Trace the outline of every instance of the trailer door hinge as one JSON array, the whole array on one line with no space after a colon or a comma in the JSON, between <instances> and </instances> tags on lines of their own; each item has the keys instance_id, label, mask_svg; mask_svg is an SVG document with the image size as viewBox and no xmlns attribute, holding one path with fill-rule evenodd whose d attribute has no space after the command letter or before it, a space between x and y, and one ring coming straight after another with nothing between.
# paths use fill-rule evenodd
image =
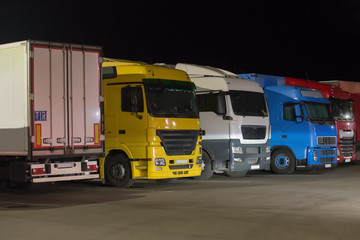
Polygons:
<instances>
[{"instance_id":1,"label":"trailer door hinge","mask_svg":"<svg viewBox=\"0 0 360 240\"><path fill-rule=\"evenodd\" d=\"M103 96L99 96L99 100L100 102L104 102L104 97Z\"/></svg>"},{"instance_id":2,"label":"trailer door hinge","mask_svg":"<svg viewBox=\"0 0 360 240\"><path fill-rule=\"evenodd\" d=\"M30 96L30 100L34 100L34 93L31 93Z\"/></svg>"}]
</instances>

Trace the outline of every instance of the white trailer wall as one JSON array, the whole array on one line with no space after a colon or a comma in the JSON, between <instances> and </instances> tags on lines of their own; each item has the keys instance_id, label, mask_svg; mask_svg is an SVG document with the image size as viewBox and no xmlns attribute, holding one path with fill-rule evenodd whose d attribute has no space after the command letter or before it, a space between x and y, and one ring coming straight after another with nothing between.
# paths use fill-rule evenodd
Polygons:
<instances>
[{"instance_id":1,"label":"white trailer wall","mask_svg":"<svg viewBox=\"0 0 360 240\"><path fill-rule=\"evenodd\" d=\"M28 147L29 116L28 107L28 77L27 46L26 42L17 42L15 43L0 45L0 126L0 155L27 155Z\"/></svg>"}]
</instances>

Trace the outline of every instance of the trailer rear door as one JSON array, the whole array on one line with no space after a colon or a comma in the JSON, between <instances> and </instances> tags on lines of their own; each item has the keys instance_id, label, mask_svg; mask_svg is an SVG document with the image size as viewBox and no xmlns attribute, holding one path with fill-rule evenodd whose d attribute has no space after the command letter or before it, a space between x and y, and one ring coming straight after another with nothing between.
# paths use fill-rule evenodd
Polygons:
<instances>
[{"instance_id":1,"label":"trailer rear door","mask_svg":"<svg viewBox=\"0 0 360 240\"><path fill-rule=\"evenodd\" d=\"M31 47L32 58L31 65L31 74L32 110L32 130L33 156L48 155L79 154L102 153L101 130L101 112L100 99L101 95L100 72L101 67L99 62L101 51L100 47L94 47L65 44L52 44L40 42L32 42Z\"/></svg>"}]
</instances>

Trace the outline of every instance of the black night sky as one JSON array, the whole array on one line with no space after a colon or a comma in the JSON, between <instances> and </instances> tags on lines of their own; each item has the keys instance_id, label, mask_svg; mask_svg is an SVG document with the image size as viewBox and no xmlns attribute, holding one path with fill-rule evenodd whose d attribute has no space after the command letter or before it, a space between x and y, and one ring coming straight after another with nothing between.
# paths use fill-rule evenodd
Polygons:
<instances>
[{"instance_id":1,"label":"black night sky","mask_svg":"<svg viewBox=\"0 0 360 240\"><path fill-rule=\"evenodd\" d=\"M0 44L28 39L77 43L103 46L104 56L122 59L145 61L150 63L161 62L171 63L184 62L223 68L236 73L249 72L306 78L306 73L312 80L343 80L360 81L359 67L360 63L360 1L356 0L301 1L287 0L282 1L270 0L229 1L195 0L190 1L160 0L144 1L140 0L74 1L70 2L64 1L50 1L2 2L0 8Z\"/></svg>"}]
</instances>

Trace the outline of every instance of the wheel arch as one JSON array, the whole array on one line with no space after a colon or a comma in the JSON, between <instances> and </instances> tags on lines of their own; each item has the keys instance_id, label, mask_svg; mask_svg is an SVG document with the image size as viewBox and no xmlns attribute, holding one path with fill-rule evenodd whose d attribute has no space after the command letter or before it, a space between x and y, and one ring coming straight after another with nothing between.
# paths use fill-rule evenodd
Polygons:
<instances>
[{"instance_id":1,"label":"wheel arch","mask_svg":"<svg viewBox=\"0 0 360 240\"><path fill-rule=\"evenodd\" d=\"M271 155L276 151L280 149L284 149L289 151L291 153L295 160L296 160L296 156L292 150L292 149L287 146L281 145L276 145L278 146L273 146L271 149Z\"/></svg>"},{"instance_id":2,"label":"wheel arch","mask_svg":"<svg viewBox=\"0 0 360 240\"><path fill-rule=\"evenodd\" d=\"M203 146L202 149L202 154L205 154L203 153L207 154L207 155L210 159L211 165L211 169L214 169L214 161L215 161L214 157L215 153L211 154L212 151L209 149Z\"/></svg>"},{"instance_id":3,"label":"wheel arch","mask_svg":"<svg viewBox=\"0 0 360 240\"><path fill-rule=\"evenodd\" d=\"M108 166L109 162L108 160L112 157L119 154L123 154L124 155L129 159L129 157L126 153L125 151L117 149L112 149L114 150L110 150L106 156L104 162L104 177L105 181L108 181L107 177L106 170Z\"/></svg>"}]
</instances>

